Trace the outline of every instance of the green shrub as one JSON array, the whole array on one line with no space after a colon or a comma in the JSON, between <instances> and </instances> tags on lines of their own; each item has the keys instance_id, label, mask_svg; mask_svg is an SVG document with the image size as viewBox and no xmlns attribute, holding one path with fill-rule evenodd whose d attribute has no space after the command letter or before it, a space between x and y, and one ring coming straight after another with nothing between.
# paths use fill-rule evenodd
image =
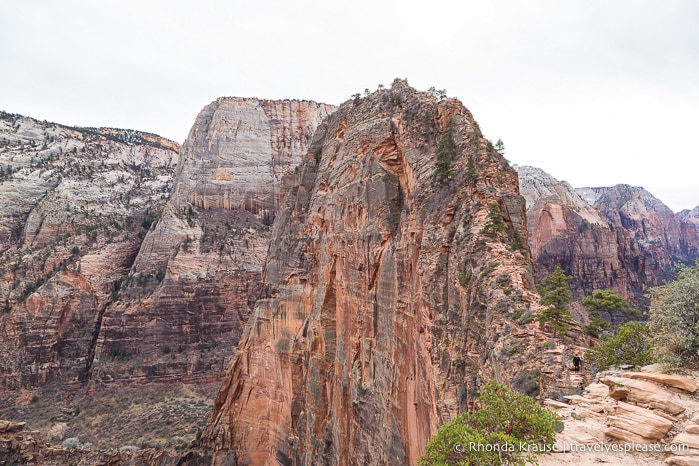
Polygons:
<instances>
[{"instance_id":1,"label":"green shrub","mask_svg":"<svg viewBox=\"0 0 699 466\"><path fill-rule=\"evenodd\" d=\"M472 465L476 464L499 465L507 464L514 465L536 464L538 453L548 447L549 452L555 440L555 428L560 429L560 417L537 404L533 399L491 381L484 386L476 404L483 407L476 411L466 413L441 427L436 436L429 441L418 464L422 466L447 465ZM538 452L533 449L520 448L521 445L536 445Z\"/></svg>"},{"instance_id":2,"label":"green shrub","mask_svg":"<svg viewBox=\"0 0 699 466\"><path fill-rule=\"evenodd\" d=\"M500 265L499 262L495 262L491 264L490 264L484 269L483 270L480 275L480 278L484 278L488 276Z\"/></svg>"},{"instance_id":3,"label":"green shrub","mask_svg":"<svg viewBox=\"0 0 699 466\"><path fill-rule=\"evenodd\" d=\"M467 285L468 281L468 277L466 273L464 272L463 272L458 275L458 281L461 286L464 287Z\"/></svg>"},{"instance_id":4,"label":"green shrub","mask_svg":"<svg viewBox=\"0 0 699 466\"><path fill-rule=\"evenodd\" d=\"M656 358L661 362L676 366L699 364L699 259L693 267L681 267L674 281L662 287L656 287L651 290L651 302L649 326L651 329L652 341Z\"/></svg>"},{"instance_id":5,"label":"green shrub","mask_svg":"<svg viewBox=\"0 0 699 466\"><path fill-rule=\"evenodd\" d=\"M502 351L505 355L509 357L513 356L513 355L521 352L524 348L524 342L520 340L518 340L505 347L503 347Z\"/></svg>"},{"instance_id":6,"label":"green shrub","mask_svg":"<svg viewBox=\"0 0 699 466\"><path fill-rule=\"evenodd\" d=\"M510 273L505 272L501 274L496 278L496 282L499 286L504 287L511 284L511 278L509 274Z\"/></svg>"},{"instance_id":7,"label":"green shrub","mask_svg":"<svg viewBox=\"0 0 699 466\"><path fill-rule=\"evenodd\" d=\"M649 328L637 322L632 321L622 325L619 329L618 334L613 337L609 337L598 345L586 351L585 356L588 365L594 369L599 370L605 370L611 367L628 364L638 366L649 365L652 361L651 333Z\"/></svg>"}]
</instances>

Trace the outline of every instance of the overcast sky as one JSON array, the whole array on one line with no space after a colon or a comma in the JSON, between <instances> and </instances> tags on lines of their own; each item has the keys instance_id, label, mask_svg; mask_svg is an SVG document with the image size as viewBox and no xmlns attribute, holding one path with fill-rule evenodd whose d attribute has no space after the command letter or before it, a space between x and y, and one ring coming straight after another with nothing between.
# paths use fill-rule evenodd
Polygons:
<instances>
[{"instance_id":1,"label":"overcast sky","mask_svg":"<svg viewBox=\"0 0 699 466\"><path fill-rule=\"evenodd\" d=\"M626 183L645 187L676 211L699 205L699 0L600 0L366 1L338 2L331 0L284 1L28 0L0 0L0 109L70 125L123 127L153 132L182 143L201 107L220 96L309 99L336 104L379 84L389 85L395 77L405 78L416 88L437 87L460 99L473 113L487 138L504 140L507 158L513 163L537 166L577 187Z\"/></svg>"}]
</instances>

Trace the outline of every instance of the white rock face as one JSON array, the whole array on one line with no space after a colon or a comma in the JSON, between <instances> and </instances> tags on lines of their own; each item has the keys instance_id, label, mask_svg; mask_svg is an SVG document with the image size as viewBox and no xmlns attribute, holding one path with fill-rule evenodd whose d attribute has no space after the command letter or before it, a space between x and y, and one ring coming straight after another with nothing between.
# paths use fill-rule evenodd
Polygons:
<instances>
[{"instance_id":1,"label":"white rock face","mask_svg":"<svg viewBox=\"0 0 699 466\"><path fill-rule=\"evenodd\" d=\"M695 231L699 234L699 206L698 206L691 210L683 210L677 214L679 219L684 222L694 227Z\"/></svg>"},{"instance_id":2,"label":"white rock face","mask_svg":"<svg viewBox=\"0 0 699 466\"><path fill-rule=\"evenodd\" d=\"M178 158L179 145L154 135L127 130L84 128L73 128L0 112L0 300L4 311L0 315L0 389L39 386L50 377L60 377L65 381L84 380L94 346L93 335L113 293L127 274L147 229L142 226L142 219L160 212L168 199Z\"/></svg>"},{"instance_id":3,"label":"white rock face","mask_svg":"<svg viewBox=\"0 0 699 466\"><path fill-rule=\"evenodd\" d=\"M102 380L195 377L222 375L229 357L260 292L260 278L271 234L270 228L279 203L281 176L296 166L306 154L315 129L335 108L329 105L305 101L276 101L227 97L218 99L204 108L198 116L183 147L171 198L155 226L148 233L135 260L127 283L120 293L121 300L106 311L97 346L94 377ZM127 352L132 356L125 363L114 361L108 355ZM160 348L182 348L176 360Z\"/></svg>"},{"instance_id":4,"label":"white rock face","mask_svg":"<svg viewBox=\"0 0 699 466\"><path fill-rule=\"evenodd\" d=\"M265 210L277 211L279 186L282 174L298 164L306 151L316 127L335 108L329 105L298 101L277 101L237 98L221 98L204 108L198 117L183 147L182 161L173 195L173 203L179 208L189 205L206 209L210 208L245 209L255 214Z\"/></svg>"},{"instance_id":5,"label":"white rock face","mask_svg":"<svg viewBox=\"0 0 699 466\"><path fill-rule=\"evenodd\" d=\"M567 181L559 181L543 170L535 167L527 166L514 166L520 177L520 194L525 197L528 210L538 203L549 201L553 201L566 207L576 212L589 223L607 226L607 222L602 217L593 207L586 198L581 197L578 190L574 189Z\"/></svg>"}]
</instances>

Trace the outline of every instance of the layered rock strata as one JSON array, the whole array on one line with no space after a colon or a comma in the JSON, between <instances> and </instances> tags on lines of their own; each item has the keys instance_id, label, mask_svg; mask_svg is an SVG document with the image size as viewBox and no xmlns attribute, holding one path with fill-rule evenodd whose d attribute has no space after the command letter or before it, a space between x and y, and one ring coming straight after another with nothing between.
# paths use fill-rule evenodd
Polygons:
<instances>
[{"instance_id":1,"label":"layered rock strata","mask_svg":"<svg viewBox=\"0 0 699 466\"><path fill-rule=\"evenodd\" d=\"M543 403L564 417L565 430L557 436L558 453L544 458L539 462L543 465L566 464L596 464L603 461L618 464L638 464L642 465L669 464L682 465L699 463L699 401L696 396L697 383L694 375L661 374L656 366L647 366L640 372L626 372L613 370L598 374L595 382L589 385L578 395L565 396L567 403L547 399Z\"/></svg>"},{"instance_id":2,"label":"layered rock strata","mask_svg":"<svg viewBox=\"0 0 699 466\"><path fill-rule=\"evenodd\" d=\"M699 254L699 241L693 225L684 221L672 212L672 210L643 188L622 184L611 187L597 188L581 188L576 190L616 227L625 229L636 243L646 260L638 265L648 275L653 274L658 281L671 278L673 274L672 267L676 262L693 262Z\"/></svg>"},{"instance_id":3,"label":"layered rock strata","mask_svg":"<svg viewBox=\"0 0 699 466\"><path fill-rule=\"evenodd\" d=\"M148 227L147 220L158 214L169 196L179 149L177 144L154 135L134 131L103 128L72 128L2 112L0 119L0 301L0 390L37 387L52 379L59 379L67 383L85 381L89 372L102 317L132 265Z\"/></svg>"},{"instance_id":4,"label":"layered rock strata","mask_svg":"<svg viewBox=\"0 0 699 466\"><path fill-rule=\"evenodd\" d=\"M693 227L687 222L681 220L665 205L642 188L620 185L609 188L573 188L566 182L557 180L539 168L517 167L522 195L527 199L527 215L531 249L535 259L537 276L541 278L547 275L559 264L574 278L571 284L576 299L580 299L598 289L611 289L637 305L644 304L647 287L658 285L672 276L672 266L677 262L694 262L699 252L699 240Z\"/></svg>"},{"instance_id":5,"label":"layered rock strata","mask_svg":"<svg viewBox=\"0 0 699 466\"><path fill-rule=\"evenodd\" d=\"M260 291L260 277L271 234L270 227L276 215L282 174L296 166L306 152L315 129L335 107L308 101L278 101L222 97L204 108L197 118L182 149L171 199L146 236L116 300L105 313L98 341L92 376L94 380L107 381L206 380L223 375L230 356Z\"/></svg>"},{"instance_id":6,"label":"layered rock strata","mask_svg":"<svg viewBox=\"0 0 699 466\"><path fill-rule=\"evenodd\" d=\"M524 321L516 333L514 319L531 316L539 302L531 291L533 275L527 240L524 199L519 196L517 174L482 136L471 114L455 99L439 101L397 79L390 89L381 90L363 99L346 103L319 127L297 174L291 176L274 226L264 273L264 297L257 302L201 441L216 456L216 464L414 464L439 425L466 409L483 380L511 381L515 374L530 371L536 386L535 332Z\"/></svg>"}]
</instances>

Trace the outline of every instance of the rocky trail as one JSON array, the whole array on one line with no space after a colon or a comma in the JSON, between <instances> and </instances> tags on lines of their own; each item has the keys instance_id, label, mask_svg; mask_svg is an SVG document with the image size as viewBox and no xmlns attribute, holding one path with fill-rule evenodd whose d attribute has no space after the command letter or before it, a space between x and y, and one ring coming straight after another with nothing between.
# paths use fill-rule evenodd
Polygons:
<instances>
[{"instance_id":1,"label":"rocky trail","mask_svg":"<svg viewBox=\"0 0 699 466\"><path fill-rule=\"evenodd\" d=\"M658 365L645 366L638 372L629 372L614 370L598 373L591 384L587 385L580 395L565 395L565 402L548 399L544 400L545 405L563 417L565 425L564 431L557 435L557 452L541 457L540 462L541 466L573 464L581 466L602 464L627 465L652 465L665 464L686 466L699 465L699 398L697 394L697 374L684 375L664 374ZM583 374L575 374L570 381L577 380Z\"/></svg>"}]
</instances>

